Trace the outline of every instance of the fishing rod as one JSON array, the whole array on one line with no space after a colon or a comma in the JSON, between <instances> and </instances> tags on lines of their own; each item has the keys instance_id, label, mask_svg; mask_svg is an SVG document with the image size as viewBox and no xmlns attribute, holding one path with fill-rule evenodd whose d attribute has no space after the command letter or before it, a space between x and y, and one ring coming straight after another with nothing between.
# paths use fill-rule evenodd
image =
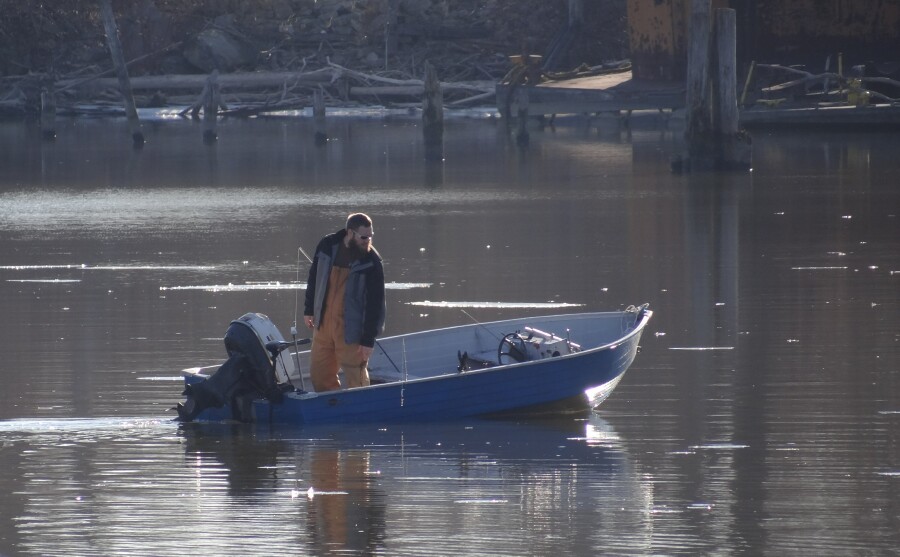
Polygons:
<instances>
[{"instance_id":1,"label":"fishing rod","mask_svg":"<svg viewBox=\"0 0 900 557\"><path fill-rule=\"evenodd\" d=\"M300 272L300 263L301 265L300 255L302 254L310 264L314 263L307 253L303 250L302 246L298 246L297 263L297 275L296 282L299 288L295 288L295 308L294 321L292 329L294 331L296 330L298 314L299 312L299 294Z\"/></svg>"},{"instance_id":2,"label":"fishing rod","mask_svg":"<svg viewBox=\"0 0 900 557\"><path fill-rule=\"evenodd\" d=\"M460 307L460 311L472 320L475 324L479 326L485 330L497 339L499 340L503 340L498 333L494 332L479 321L466 311Z\"/></svg>"},{"instance_id":3,"label":"fishing rod","mask_svg":"<svg viewBox=\"0 0 900 557\"><path fill-rule=\"evenodd\" d=\"M302 247L298 246L297 265L297 275L296 282L298 286L295 290L295 309L294 320L291 329L291 333L295 350L293 356L294 361L300 380L300 389L305 392L305 387L299 359L299 342L297 337L298 333L297 322L297 318L299 310L299 293L300 271L300 253L312 264L312 260L305 252Z\"/></svg>"}]
</instances>

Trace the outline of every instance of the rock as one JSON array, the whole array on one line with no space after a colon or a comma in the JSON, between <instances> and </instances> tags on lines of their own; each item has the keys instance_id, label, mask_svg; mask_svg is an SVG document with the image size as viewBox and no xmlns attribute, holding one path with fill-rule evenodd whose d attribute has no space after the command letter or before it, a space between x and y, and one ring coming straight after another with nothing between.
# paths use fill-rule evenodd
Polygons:
<instances>
[{"instance_id":1,"label":"rock","mask_svg":"<svg viewBox=\"0 0 900 557\"><path fill-rule=\"evenodd\" d=\"M186 60L193 66L206 73L216 70L223 72L231 72L241 67L252 65L256 61L257 53L247 42L241 39L239 34L227 25L227 20L225 20L226 25L212 27L201 31L185 49L183 54Z\"/></svg>"}]
</instances>

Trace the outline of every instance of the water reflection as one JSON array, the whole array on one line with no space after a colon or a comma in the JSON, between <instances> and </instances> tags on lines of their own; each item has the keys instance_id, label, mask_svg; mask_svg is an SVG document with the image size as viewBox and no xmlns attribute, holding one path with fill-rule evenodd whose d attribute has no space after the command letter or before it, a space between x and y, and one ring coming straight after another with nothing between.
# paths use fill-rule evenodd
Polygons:
<instances>
[{"instance_id":1,"label":"water reflection","mask_svg":"<svg viewBox=\"0 0 900 557\"><path fill-rule=\"evenodd\" d=\"M373 555L385 549L386 526L385 513L387 501L384 492L376 485L369 464L371 453L364 449L345 449L323 448L311 452L309 466L309 480L311 487L306 491L308 499L306 525L310 540L318 555L345 554L348 549L362 555Z\"/></svg>"},{"instance_id":2,"label":"water reflection","mask_svg":"<svg viewBox=\"0 0 900 557\"><path fill-rule=\"evenodd\" d=\"M418 146L422 131L408 121L336 121L327 148L317 149L302 119L225 121L214 149L201 145L199 129L185 122L147 125L148 146L136 153L121 142L126 126L111 121L68 121L53 144L41 144L37 126L0 124L0 298L4 300L1 418L54 418L58 432L2 429L0 530L0 554L183 554L186 546L226 554L239 544L250 554L313 553L324 503L339 503L348 517L356 503L383 517L384 532L340 543L384 547L383 553L595 554L890 554L900 543L896 505L900 390L896 389L900 220L897 214L898 134L778 132L754 134L754 172L745 175L672 175L668 164L677 139L671 131L556 126L534 131L522 150L492 121L447 125L444 165L425 166ZM177 369L223 360L222 334L232 318L260 310L285 329L295 318L299 282L297 245L307 248L359 204L379 220L379 241L390 280L388 334L559 311L568 304L599 311L647 301L656 312L636 364L601 410L625 439L595 446L581 427L521 425L494 433L482 423L466 431L362 430L353 438L339 432L232 432L202 439L159 420L180 394ZM67 416L113 421L114 426L66 421ZM154 417L152 426L131 424L134 415ZM338 467L332 481L311 471Z\"/></svg>"},{"instance_id":3,"label":"water reflection","mask_svg":"<svg viewBox=\"0 0 900 557\"><path fill-rule=\"evenodd\" d=\"M430 555L488 553L494 555L540 554L564 547L573 555L618 547L625 553L639 553L650 546L652 497L612 427L594 414L585 420L524 423L480 421L452 424L406 425L387 428L318 428L261 430L238 426L191 424L181 428L187 460L195 463L199 484L211 484L213 478L224 478L233 498L289 497L300 511L287 513L297 517L299 542L316 554L372 554L389 550L405 554Z\"/></svg>"}]
</instances>

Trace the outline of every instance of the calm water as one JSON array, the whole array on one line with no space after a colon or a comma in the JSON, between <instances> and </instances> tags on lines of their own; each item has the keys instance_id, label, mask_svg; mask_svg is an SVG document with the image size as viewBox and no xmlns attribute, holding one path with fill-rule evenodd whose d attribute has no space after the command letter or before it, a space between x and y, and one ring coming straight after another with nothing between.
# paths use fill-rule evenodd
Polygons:
<instances>
[{"instance_id":1,"label":"calm water","mask_svg":"<svg viewBox=\"0 0 900 557\"><path fill-rule=\"evenodd\" d=\"M61 125L56 143L41 144L36 127L0 124L0 378L0 555L378 554L391 555L898 555L900 545L900 134L754 133L754 171L746 174L671 175L668 167L680 134L662 129L622 131L607 122L565 125L535 133L527 150L518 149L493 119L448 121L445 165L426 167L414 119L334 119L327 148L316 149L308 121L287 119L224 122L216 147L203 146L199 126L163 119L145 124L146 148L135 153L122 123L84 120ZM611 310L648 301L655 312L637 360L612 397L594 414L531 422L480 421L325 429L177 426L169 409L180 397L179 369L225 360L222 336L230 321L248 311L266 312L286 334L295 318L298 245L309 251L353 209L375 217L376 244L387 260L390 334L470 322L460 306L478 321L566 311L553 305L576 304L583 310Z\"/></svg>"}]
</instances>

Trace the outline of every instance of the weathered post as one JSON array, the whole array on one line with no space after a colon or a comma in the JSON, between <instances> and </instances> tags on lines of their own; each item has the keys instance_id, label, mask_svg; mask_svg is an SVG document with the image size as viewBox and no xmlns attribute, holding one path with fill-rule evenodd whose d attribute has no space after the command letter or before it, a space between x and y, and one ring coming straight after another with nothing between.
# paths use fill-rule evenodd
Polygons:
<instances>
[{"instance_id":1,"label":"weathered post","mask_svg":"<svg viewBox=\"0 0 900 557\"><path fill-rule=\"evenodd\" d=\"M205 144L211 144L217 142L217 132L218 110L221 103L220 88L218 81L218 70L213 70L207 80L207 84L205 88L205 94L202 100L203 104L203 140Z\"/></svg>"},{"instance_id":2,"label":"weathered post","mask_svg":"<svg viewBox=\"0 0 900 557\"><path fill-rule=\"evenodd\" d=\"M425 154L425 159L429 161L443 161L443 96L440 83L435 70L431 64L426 62L425 67L423 110L422 116Z\"/></svg>"},{"instance_id":3,"label":"weathered post","mask_svg":"<svg viewBox=\"0 0 900 557\"><path fill-rule=\"evenodd\" d=\"M315 144L318 146L323 146L327 143L328 137L326 127L326 110L323 92L321 89L316 89L313 94L313 114L315 133Z\"/></svg>"},{"instance_id":4,"label":"weathered post","mask_svg":"<svg viewBox=\"0 0 900 557\"><path fill-rule=\"evenodd\" d=\"M43 140L48 141L54 141L56 138L56 131L55 127L56 117L56 107L54 87L52 80L47 79L42 86L41 91L41 135Z\"/></svg>"},{"instance_id":5,"label":"weathered post","mask_svg":"<svg viewBox=\"0 0 900 557\"><path fill-rule=\"evenodd\" d=\"M726 135L732 135L737 133L739 125L739 116L737 104L736 76L736 26L735 11L731 9L716 9L715 39L716 49L718 94L715 105L717 109L716 116L717 132Z\"/></svg>"},{"instance_id":6,"label":"weathered post","mask_svg":"<svg viewBox=\"0 0 900 557\"><path fill-rule=\"evenodd\" d=\"M141 128L128 75L126 63L119 39L117 26L111 4L111 0L100 0L100 6L108 45L117 75L121 92L123 99L130 132L133 140L134 147L139 148L144 145L144 138Z\"/></svg>"},{"instance_id":7,"label":"weathered post","mask_svg":"<svg viewBox=\"0 0 900 557\"><path fill-rule=\"evenodd\" d=\"M751 156L749 136L745 133L740 133L739 124L739 110L737 102L736 37L736 11L728 8L718 8L715 15L715 36L717 68L717 97L715 101L715 120L718 151L717 152L717 167L733 169L750 168Z\"/></svg>"},{"instance_id":8,"label":"weathered post","mask_svg":"<svg viewBox=\"0 0 900 557\"><path fill-rule=\"evenodd\" d=\"M710 27L710 0L691 0L691 8L687 65L685 138L687 145L687 160L685 164L690 167L712 166L711 119L709 92L710 88L708 72Z\"/></svg>"},{"instance_id":9,"label":"weathered post","mask_svg":"<svg viewBox=\"0 0 900 557\"><path fill-rule=\"evenodd\" d=\"M714 168L733 169L749 168L751 155L749 135L739 130L739 110L737 101L736 46L736 22L735 11L731 9L718 9L715 14L715 26L711 32L712 24L709 0L692 0L691 8L686 97L686 119L685 138L688 153L680 160L673 162L675 170L705 170ZM710 75L714 76L715 87L711 87Z\"/></svg>"},{"instance_id":10,"label":"weathered post","mask_svg":"<svg viewBox=\"0 0 900 557\"><path fill-rule=\"evenodd\" d=\"M389 56L397 52L398 42L398 31L397 27L398 19L398 0L387 0L387 8L385 28L385 55L384 66L385 70L389 70Z\"/></svg>"}]
</instances>

